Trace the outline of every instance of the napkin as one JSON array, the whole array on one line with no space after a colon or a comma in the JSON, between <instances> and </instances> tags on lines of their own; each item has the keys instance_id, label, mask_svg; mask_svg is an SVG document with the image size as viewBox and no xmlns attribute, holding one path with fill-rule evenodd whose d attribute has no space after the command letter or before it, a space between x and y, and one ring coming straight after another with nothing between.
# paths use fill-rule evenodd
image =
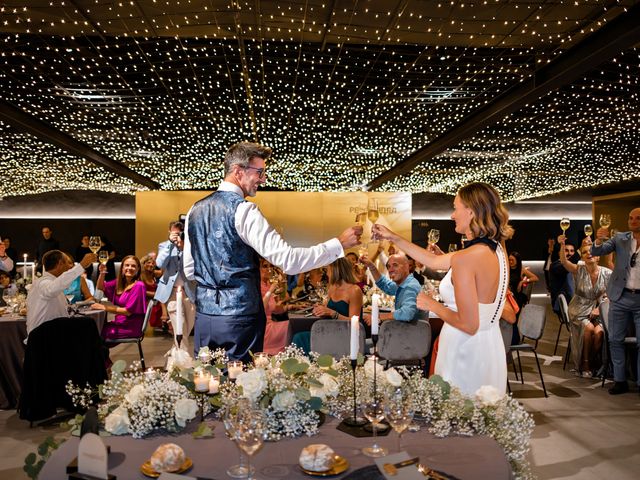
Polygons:
<instances>
[{"instance_id":1,"label":"napkin","mask_svg":"<svg viewBox=\"0 0 640 480\"><path fill-rule=\"evenodd\" d=\"M391 476L386 473L383 466L386 463L394 464L412 458L407 452L400 452L398 453L375 459L375 462L383 476L388 480L424 480L424 477L417 468L417 464L399 468L396 475Z\"/></svg>"}]
</instances>

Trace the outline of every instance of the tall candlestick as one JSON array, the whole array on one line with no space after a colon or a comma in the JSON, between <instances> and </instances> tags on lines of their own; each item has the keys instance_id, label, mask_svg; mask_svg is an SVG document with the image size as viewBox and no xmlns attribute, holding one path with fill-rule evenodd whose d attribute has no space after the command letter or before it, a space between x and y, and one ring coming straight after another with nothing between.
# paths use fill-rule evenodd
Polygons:
<instances>
[{"instance_id":1,"label":"tall candlestick","mask_svg":"<svg viewBox=\"0 0 640 480\"><path fill-rule=\"evenodd\" d=\"M358 355L359 347L359 320L358 316L353 315L351 319L350 338L350 360L356 360Z\"/></svg>"},{"instance_id":2,"label":"tall candlestick","mask_svg":"<svg viewBox=\"0 0 640 480\"><path fill-rule=\"evenodd\" d=\"M32 278L32 283L34 282L36 274L35 276L35 270L36 272L35 267L36 269L35 264L35 262L33 262L32 265L32 275L31 280Z\"/></svg>"},{"instance_id":3,"label":"tall candlestick","mask_svg":"<svg viewBox=\"0 0 640 480\"><path fill-rule=\"evenodd\" d=\"M183 335L183 323L184 319L183 308L183 296L182 287L178 285L176 296L176 320L175 331L176 335Z\"/></svg>"},{"instance_id":4,"label":"tall candlestick","mask_svg":"<svg viewBox=\"0 0 640 480\"><path fill-rule=\"evenodd\" d=\"M372 294L372 306L371 329L371 335L377 335L379 331L379 306L380 298L379 294Z\"/></svg>"},{"instance_id":5,"label":"tall candlestick","mask_svg":"<svg viewBox=\"0 0 640 480\"><path fill-rule=\"evenodd\" d=\"M24 261L23 266L23 278L27 279L27 263L28 255L25 253L23 256Z\"/></svg>"}]
</instances>

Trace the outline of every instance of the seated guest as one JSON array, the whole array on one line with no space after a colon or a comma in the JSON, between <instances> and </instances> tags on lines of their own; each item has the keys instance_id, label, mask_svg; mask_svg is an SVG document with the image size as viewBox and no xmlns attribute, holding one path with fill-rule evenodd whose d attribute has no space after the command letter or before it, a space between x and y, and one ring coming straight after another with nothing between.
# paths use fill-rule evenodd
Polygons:
<instances>
[{"instance_id":1,"label":"seated guest","mask_svg":"<svg viewBox=\"0 0 640 480\"><path fill-rule=\"evenodd\" d=\"M14 261L10 258L6 252L6 247L4 242L0 242L0 271L4 271L10 273L14 268Z\"/></svg>"},{"instance_id":2,"label":"seated guest","mask_svg":"<svg viewBox=\"0 0 640 480\"><path fill-rule=\"evenodd\" d=\"M565 268L575 277L575 293L568 306L569 319L571 323L571 346L572 360L576 376L592 377L591 359L592 355L600 351L604 336L599 309L600 302L605 294L611 273L610 269L598 266L599 257L590 255L590 245L583 245L580 252L583 261L576 265L567 259L564 249L560 248L560 260ZM562 235L559 240L561 244L565 242Z\"/></svg>"},{"instance_id":3,"label":"seated guest","mask_svg":"<svg viewBox=\"0 0 640 480\"><path fill-rule=\"evenodd\" d=\"M96 288L104 292L104 295L113 305L105 305L101 303L95 303L90 307L97 310L104 310L115 315L115 320L105 323L101 335L105 340L140 336L146 308L146 289L144 283L140 281L141 267L139 259L132 255L124 257L122 262L120 272L117 279L105 282L105 276L107 272L107 266L100 264L99 269L99 275Z\"/></svg>"},{"instance_id":4,"label":"seated guest","mask_svg":"<svg viewBox=\"0 0 640 480\"><path fill-rule=\"evenodd\" d=\"M298 275L298 285L296 289L294 289L293 293L296 298L304 295L313 295L319 290L321 291L327 285L327 278L324 267L316 268L302 274Z\"/></svg>"},{"instance_id":5,"label":"seated guest","mask_svg":"<svg viewBox=\"0 0 640 480\"><path fill-rule=\"evenodd\" d=\"M510 269L509 276L509 287L520 309L527 303L528 299L527 295L524 291L528 283L535 283L540 279L526 267L523 267L521 255L517 252L514 251L509 254L508 260Z\"/></svg>"},{"instance_id":6,"label":"seated guest","mask_svg":"<svg viewBox=\"0 0 640 480\"><path fill-rule=\"evenodd\" d=\"M8 287L11 283L11 279L8 272L4 271L0 271L0 307L3 307L7 305L3 299L3 293L4 289Z\"/></svg>"},{"instance_id":7,"label":"seated guest","mask_svg":"<svg viewBox=\"0 0 640 480\"><path fill-rule=\"evenodd\" d=\"M142 269L140 279L144 283L146 290L146 297L147 301L153 299L155 296L158 285L155 277L156 263L155 259L149 255L147 255L141 258ZM163 320L163 308L161 303L156 303L152 309L151 315L149 319L149 324L154 328L162 328L164 319L165 323L168 319L167 315Z\"/></svg>"},{"instance_id":8,"label":"seated guest","mask_svg":"<svg viewBox=\"0 0 640 480\"><path fill-rule=\"evenodd\" d=\"M427 318L427 312L422 311L417 308L416 301L417 297L421 290L421 286L415 278L409 273L409 263L406 255L402 253L390 255L386 266L390 276L382 276L375 266L366 255L361 257L361 261L366 265L376 282L376 285L386 294L395 296L395 310L392 312L381 312L379 317L380 321L391 320L406 321L410 321ZM368 326L370 325L371 319L369 314L365 314L364 319Z\"/></svg>"},{"instance_id":9,"label":"seated guest","mask_svg":"<svg viewBox=\"0 0 640 480\"><path fill-rule=\"evenodd\" d=\"M75 254L75 258L81 258L92 251L89 247L89 242L90 238L89 235L83 235L81 238L81 243L76 249ZM93 264L85 270L88 278L91 278L93 274Z\"/></svg>"},{"instance_id":10,"label":"seated guest","mask_svg":"<svg viewBox=\"0 0 640 480\"><path fill-rule=\"evenodd\" d=\"M558 256L558 260L553 261L549 269L549 288L551 299L551 304L554 311L557 315L559 312L559 306L556 300L561 292L569 302L573 296L574 292L574 281L572 276L561 262ZM563 245L558 250L562 250L566 258L570 263L575 264L579 261L579 257L576 253L575 245L565 240Z\"/></svg>"},{"instance_id":11,"label":"seated guest","mask_svg":"<svg viewBox=\"0 0 640 480\"><path fill-rule=\"evenodd\" d=\"M274 355L282 351L286 345L288 326L289 323L287 315L288 305L283 303L287 298L286 285L283 278L278 281L271 282L274 267L267 260L260 258L261 293L267 321L266 324L263 346L263 351L269 354Z\"/></svg>"},{"instance_id":12,"label":"seated guest","mask_svg":"<svg viewBox=\"0 0 640 480\"><path fill-rule=\"evenodd\" d=\"M10 237L5 236L0 243L4 243L5 249L5 254L12 260L14 264L13 269L9 272L12 278L16 275L16 263L18 260L18 254L16 249L11 246L11 241Z\"/></svg>"},{"instance_id":13,"label":"seated guest","mask_svg":"<svg viewBox=\"0 0 640 480\"><path fill-rule=\"evenodd\" d=\"M410 273L418 282L421 286L425 284L425 278L421 273L417 272L417 267L416 262L412 257L408 256L407 257L409 264L409 269Z\"/></svg>"},{"instance_id":14,"label":"seated guest","mask_svg":"<svg viewBox=\"0 0 640 480\"><path fill-rule=\"evenodd\" d=\"M90 290L86 280L86 269L85 272L73 280L70 286L65 289L64 292L65 296L73 295L73 297L68 303L76 303L85 300L94 300L93 295ZM72 257L70 257L72 262L74 261Z\"/></svg>"},{"instance_id":15,"label":"seated guest","mask_svg":"<svg viewBox=\"0 0 640 480\"><path fill-rule=\"evenodd\" d=\"M351 264L346 258L339 258L328 266L328 275L329 287L326 305L316 305L313 310L313 314L316 316L340 320L349 321L353 315L362 320L362 306L363 298L361 289L356 283ZM302 348L307 354L310 350L310 332L298 332L292 339L293 343ZM370 329L368 333L370 337Z\"/></svg>"},{"instance_id":16,"label":"seated guest","mask_svg":"<svg viewBox=\"0 0 640 480\"><path fill-rule=\"evenodd\" d=\"M353 274L357 284L364 293L364 289L368 284L367 271L362 266L359 262L357 254L353 252L348 252L345 256L352 266L353 270Z\"/></svg>"},{"instance_id":17,"label":"seated guest","mask_svg":"<svg viewBox=\"0 0 640 480\"><path fill-rule=\"evenodd\" d=\"M50 250L43 255L42 262L45 271L41 278L35 280L27 297L27 334L40 325L50 320L62 317L68 317L67 300L63 292L75 279L81 275L86 267L98 259L94 253L86 254L80 263L74 266L70 256L59 250Z\"/></svg>"}]
</instances>

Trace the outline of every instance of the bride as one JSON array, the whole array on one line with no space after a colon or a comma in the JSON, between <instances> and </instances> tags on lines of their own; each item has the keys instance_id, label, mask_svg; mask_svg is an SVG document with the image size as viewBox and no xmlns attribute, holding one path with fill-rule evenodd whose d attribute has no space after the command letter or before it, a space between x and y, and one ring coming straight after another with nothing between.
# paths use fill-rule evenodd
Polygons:
<instances>
[{"instance_id":1,"label":"bride","mask_svg":"<svg viewBox=\"0 0 640 480\"><path fill-rule=\"evenodd\" d=\"M373 234L380 239L388 239L416 260L433 269L449 270L440 284L440 294L444 305L422 292L418 297L418 307L432 312L444 321L440 337L435 372L467 395L473 396L477 389L484 385L491 385L503 393L506 389L506 356L499 325L499 320L504 306L509 270L506 258L504 241L512 237L513 230L508 224L508 215L496 190L486 183L471 183L461 188L455 198L451 218L455 223L455 231L466 236L464 250L443 255L437 255L412 243L379 224L373 224Z\"/></svg>"}]
</instances>

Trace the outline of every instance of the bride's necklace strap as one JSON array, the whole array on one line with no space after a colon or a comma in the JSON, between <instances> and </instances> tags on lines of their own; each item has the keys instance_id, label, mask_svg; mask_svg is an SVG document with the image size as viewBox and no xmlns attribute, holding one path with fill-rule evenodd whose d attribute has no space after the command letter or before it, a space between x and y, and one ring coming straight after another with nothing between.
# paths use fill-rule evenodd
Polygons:
<instances>
[{"instance_id":1,"label":"bride's necklace strap","mask_svg":"<svg viewBox=\"0 0 640 480\"><path fill-rule=\"evenodd\" d=\"M473 245L478 244L484 244L490 247L494 252L497 248L498 242L491 239L485 236L477 237L470 240L465 240L464 245L464 249L468 248Z\"/></svg>"}]
</instances>

